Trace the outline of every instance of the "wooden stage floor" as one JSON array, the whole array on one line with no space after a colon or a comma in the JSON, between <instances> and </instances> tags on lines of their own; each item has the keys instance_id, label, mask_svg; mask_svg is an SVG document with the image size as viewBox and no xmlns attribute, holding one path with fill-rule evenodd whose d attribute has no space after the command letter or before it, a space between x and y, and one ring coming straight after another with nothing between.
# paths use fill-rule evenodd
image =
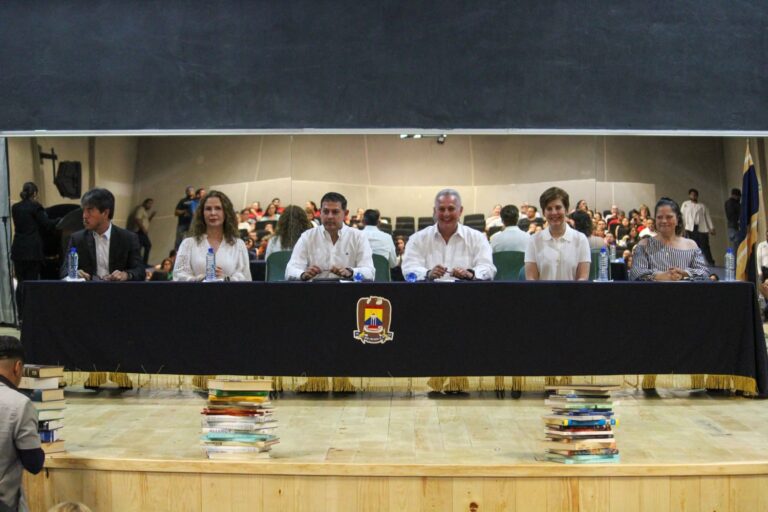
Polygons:
<instances>
[{"instance_id":1,"label":"wooden stage floor","mask_svg":"<svg viewBox=\"0 0 768 512\"><path fill-rule=\"evenodd\" d=\"M145 390L122 392L104 390L98 393L77 388L68 389L65 434L68 452L48 457L48 475L25 479L34 511L64 499L78 499L103 510L470 510L473 503L486 510L768 510L768 402L661 389L661 398L646 398L640 390L624 389L615 394L620 425L615 433L622 458L620 464L571 466L537 461L542 433L542 415L547 413L543 393L524 393L522 400L497 399L492 392L433 399L420 392L414 396L368 393L342 396L286 394L274 401L281 439L270 460L238 462L206 460L199 447L200 413L206 398L192 391Z\"/></svg>"}]
</instances>

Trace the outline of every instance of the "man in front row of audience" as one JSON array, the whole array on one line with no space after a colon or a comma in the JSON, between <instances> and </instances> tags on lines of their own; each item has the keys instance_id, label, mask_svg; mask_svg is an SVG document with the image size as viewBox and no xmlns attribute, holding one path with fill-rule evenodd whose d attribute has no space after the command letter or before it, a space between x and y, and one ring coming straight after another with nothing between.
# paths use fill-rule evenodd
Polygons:
<instances>
[{"instance_id":1,"label":"man in front row of audience","mask_svg":"<svg viewBox=\"0 0 768 512\"><path fill-rule=\"evenodd\" d=\"M377 254L386 258L389 264L389 269L394 268L397 264L397 254L392 236L382 231L377 227L379 222L380 214L378 210L368 209L363 214L363 221L364 227L362 231L368 239L373 254Z\"/></svg>"},{"instance_id":2,"label":"man in front row of audience","mask_svg":"<svg viewBox=\"0 0 768 512\"><path fill-rule=\"evenodd\" d=\"M491 248L484 233L459 224L463 209L460 193L452 189L442 189L435 197L433 212L436 223L412 235L406 247L402 263L403 275L408 276L411 272L420 280L492 280L497 272L492 260ZM462 392L468 388L468 379L464 377L451 377L445 386L446 377L432 377L427 384L435 391Z\"/></svg>"},{"instance_id":3,"label":"man in front row of audience","mask_svg":"<svg viewBox=\"0 0 768 512\"><path fill-rule=\"evenodd\" d=\"M22 470L25 469L33 474L39 473L43 467L45 456L41 447L40 437L38 433L37 412L29 398L17 390L22 377L24 361L24 350L18 339L10 336L0 336L0 510L26 512L28 509L22 489Z\"/></svg>"},{"instance_id":4,"label":"man in front row of audience","mask_svg":"<svg viewBox=\"0 0 768 512\"><path fill-rule=\"evenodd\" d=\"M527 233L522 231L517 225L519 216L519 212L517 207L513 205L506 205L501 210L500 216L504 227L503 231L494 234L490 239L492 252L513 251L525 252L532 237Z\"/></svg>"},{"instance_id":5,"label":"man in front row of audience","mask_svg":"<svg viewBox=\"0 0 768 512\"><path fill-rule=\"evenodd\" d=\"M115 208L115 198L109 190L101 188L94 188L85 193L81 200L84 229L71 234L69 248L74 247L78 254L78 275L87 280L120 281L144 281L146 276L140 253L139 242L136 234L111 224ZM107 380L106 372L92 372L83 386L90 389L96 388ZM110 379L116 382L121 389L132 389L132 383L126 373L110 373ZM67 257L60 271L63 278L67 275Z\"/></svg>"},{"instance_id":6,"label":"man in front row of audience","mask_svg":"<svg viewBox=\"0 0 768 512\"><path fill-rule=\"evenodd\" d=\"M370 244L363 232L345 225L344 220L348 213L346 197L335 192L327 192L321 200L321 225L304 231L295 246L285 270L285 279L307 281L315 279L333 278L352 279L356 273L361 273L363 280L372 281L375 275Z\"/></svg>"}]
</instances>

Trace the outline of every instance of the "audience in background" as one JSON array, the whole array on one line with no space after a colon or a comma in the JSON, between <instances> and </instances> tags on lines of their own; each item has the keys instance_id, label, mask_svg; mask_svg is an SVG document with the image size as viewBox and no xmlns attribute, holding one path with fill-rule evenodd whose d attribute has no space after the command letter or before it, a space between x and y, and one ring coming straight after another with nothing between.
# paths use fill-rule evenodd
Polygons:
<instances>
[{"instance_id":1,"label":"audience in background","mask_svg":"<svg viewBox=\"0 0 768 512\"><path fill-rule=\"evenodd\" d=\"M260 221L275 221L279 220L280 214L278 211L278 206L274 203L270 203L267 207L263 215L260 219Z\"/></svg>"},{"instance_id":2,"label":"audience in background","mask_svg":"<svg viewBox=\"0 0 768 512\"><path fill-rule=\"evenodd\" d=\"M500 204L495 204L493 208L490 216L486 219L485 224L485 230L486 232L490 231L492 227L503 227L504 225L500 216L502 207Z\"/></svg>"},{"instance_id":3,"label":"audience in background","mask_svg":"<svg viewBox=\"0 0 768 512\"><path fill-rule=\"evenodd\" d=\"M710 265L716 264L711 253L709 242L709 235L715 236L716 232L707 207L698 201L698 191L692 187L689 191L689 199L681 205L684 227L687 237L695 241L703 253L706 260Z\"/></svg>"},{"instance_id":4,"label":"audience in background","mask_svg":"<svg viewBox=\"0 0 768 512\"><path fill-rule=\"evenodd\" d=\"M590 249L591 250L599 249L606 245L604 238L594 235L592 227L592 221L589 214L582 210L577 210L573 212L572 216L574 223L573 228L587 237Z\"/></svg>"}]
</instances>

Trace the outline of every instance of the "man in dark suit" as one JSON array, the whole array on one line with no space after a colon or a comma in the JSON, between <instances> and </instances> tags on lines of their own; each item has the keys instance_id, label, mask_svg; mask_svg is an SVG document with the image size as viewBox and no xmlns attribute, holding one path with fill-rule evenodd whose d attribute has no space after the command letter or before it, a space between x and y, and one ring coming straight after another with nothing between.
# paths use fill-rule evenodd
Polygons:
<instances>
[{"instance_id":1,"label":"man in dark suit","mask_svg":"<svg viewBox=\"0 0 768 512\"><path fill-rule=\"evenodd\" d=\"M115 201L113 194L107 189L95 188L88 191L81 199L83 211L83 223L86 229L72 233L69 246L76 248L78 255L78 275L87 280L122 281L145 281L145 270L140 255L139 242L136 234L112 224ZM96 389L107 380L107 372L92 372L84 385L87 389ZM108 378L117 383L121 389L131 389L133 384L126 373L111 372ZM61 271L62 278L67 275L66 261Z\"/></svg>"},{"instance_id":2,"label":"man in dark suit","mask_svg":"<svg viewBox=\"0 0 768 512\"><path fill-rule=\"evenodd\" d=\"M115 200L113 194L107 189L95 188L88 191L81 199L84 229L72 234L69 246L77 249L79 276L87 280L126 281L145 281L145 271L140 255L139 241L136 234L112 224ZM61 277L68 275L66 261L61 270Z\"/></svg>"}]
</instances>

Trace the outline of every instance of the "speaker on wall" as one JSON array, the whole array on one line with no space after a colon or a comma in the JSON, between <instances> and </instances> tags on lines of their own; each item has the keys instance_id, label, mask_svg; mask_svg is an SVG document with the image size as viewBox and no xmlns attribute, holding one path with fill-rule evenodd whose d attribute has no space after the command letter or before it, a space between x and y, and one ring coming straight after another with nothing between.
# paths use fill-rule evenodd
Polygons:
<instances>
[{"instance_id":1,"label":"speaker on wall","mask_svg":"<svg viewBox=\"0 0 768 512\"><path fill-rule=\"evenodd\" d=\"M59 163L58 170L55 177L54 182L61 196L72 199L77 199L81 197L81 162L77 161L63 161Z\"/></svg>"}]
</instances>

